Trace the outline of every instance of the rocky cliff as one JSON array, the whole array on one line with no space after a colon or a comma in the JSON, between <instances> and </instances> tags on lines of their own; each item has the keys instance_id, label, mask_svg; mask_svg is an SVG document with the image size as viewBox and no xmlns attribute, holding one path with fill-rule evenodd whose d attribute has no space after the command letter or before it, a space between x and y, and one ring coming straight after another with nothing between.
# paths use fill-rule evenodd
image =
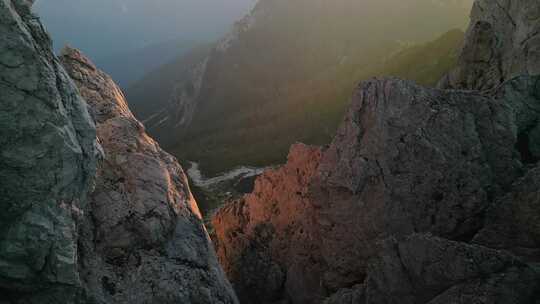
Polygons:
<instances>
[{"instance_id":1,"label":"rocky cliff","mask_svg":"<svg viewBox=\"0 0 540 304\"><path fill-rule=\"evenodd\" d=\"M459 69L475 77L466 82L445 82L463 88L483 90L447 90L426 88L407 81L390 78L365 81L355 90L350 108L331 145L325 148L296 146L291 149L288 163L280 169L263 174L257 181L255 191L241 200L229 204L214 216L215 240L219 258L241 300L245 303L395 303L533 303L540 298L540 277L535 264L538 260L538 219L540 215L537 166L539 156L537 131L540 117L540 78L530 62L519 56L521 43L509 45L504 52L512 54L499 57L499 67L518 67L506 71L490 85L491 72L468 61L486 41L472 34L480 24L493 29L498 41L514 41L514 25L509 21L505 26L493 24L500 18L518 20L527 11L528 29L540 26L535 1L508 2L508 8L495 1L480 1L476 2ZM526 50L533 50L540 45L530 38Z\"/></svg>"},{"instance_id":2,"label":"rocky cliff","mask_svg":"<svg viewBox=\"0 0 540 304\"><path fill-rule=\"evenodd\" d=\"M0 169L3 212L0 221L0 302L9 304L30 303L238 303L237 299L219 265L183 171L176 159L166 153L145 133L144 128L132 115L121 91L109 77L99 70L77 50L65 48L59 61L51 51L51 42L36 16L30 12L31 2L2 0L0 4L0 92L1 160Z\"/></svg>"},{"instance_id":3,"label":"rocky cliff","mask_svg":"<svg viewBox=\"0 0 540 304\"><path fill-rule=\"evenodd\" d=\"M96 120L97 136L104 152L104 158L98 167L95 190L90 195L88 214L91 218L81 218L80 229L81 236L80 245L81 265L89 292L101 301L116 303L236 303L235 296L217 261L214 250L203 225L198 207L190 191L186 176L175 158L163 151L155 141L147 136L141 123L136 120L130 111L122 93L109 76L100 71L77 50L65 47L60 58L63 65L80 90L81 94L88 103L91 115Z\"/></svg>"},{"instance_id":4,"label":"rocky cliff","mask_svg":"<svg viewBox=\"0 0 540 304\"><path fill-rule=\"evenodd\" d=\"M484 0L475 2L471 14L471 22L458 67L442 80L439 86L443 88L461 88L482 90L494 88L510 78L524 74L536 75L540 73L540 24L538 20L540 15L540 3L535 0L512 1L508 0L498 1Z\"/></svg>"},{"instance_id":5,"label":"rocky cliff","mask_svg":"<svg viewBox=\"0 0 540 304\"><path fill-rule=\"evenodd\" d=\"M96 130L86 108L85 102L51 50L51 42L39 21L30 11L31 1L19 1L1 0L0 5L0 170L0 199L2 210L0 218L0 299L9 303L57 303L64 298L66 303L74 302L80 295L83 284L78 265L78 245L77 216L88 204L87 195L94 180L97 164Z\"/></svg>"},{"instance_id":6,"label":"rocky cliff","mask_svg":"<svg viewBox=\"0 0 540 304\"><path fill-rule=\"evenodd\" d=\"M250 303L257 300L267 303L277 302L282 299L284 289L289 290L289 296L306 302L311 302L318 297L318 291L321 262L316 213L309 197L309 183L316 173L322 154L322 149L299 144L292 147L286 165L277 169L267 171L256 180L254 192L235 202L225 206L214 216L212 224L215 229L216 250L225 271L233 283L242 303Z\"/></svg>"}]
</instances>

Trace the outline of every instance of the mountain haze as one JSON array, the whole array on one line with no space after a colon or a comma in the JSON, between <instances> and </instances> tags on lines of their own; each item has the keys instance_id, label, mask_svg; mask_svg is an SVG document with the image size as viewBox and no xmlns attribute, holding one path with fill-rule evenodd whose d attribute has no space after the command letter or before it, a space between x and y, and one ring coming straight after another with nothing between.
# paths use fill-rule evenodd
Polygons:
<instances>
[{"instance_id":1,"label":"mountain haze","mask_svg":"<svg viewBox=\"0 0 540 304\"><path fill-rule=\"evenodd\" d=\"M220 261L242 303L340 304L534 304L540 300L540 273L538 266L540 246L540 73L538 57L540 53L540 2L536 0L504 1L476 0L457 65L440 83L440 88L431 88L393 77L364 80L355 88L350 106L329 146L292 145L286 165L269 169L256 179L254 192L225 204L213 217L214 240Z\"/></svg>"},{"instance_id":2,"label":"mountain haze","mask_svg":"<svg viewBox=\"0 0 540 304\"><path fill-rule=\"evenodd\" d=\"M120 85L124 88L155 68L173 59L199 43L214 41L226 33L228 28L237 20L249 12L256 0L229 0L225 1L203 0L80 0L37 0L33 8L50 33L55 37L54 45L57 52L66 44L79 48L92 57L98 66L111 74Z\"/></svg>"},{"instance_id":3,"label":"mountain haze","mask_svg":"<svg viewBox=\"0 0 540 304\"><path fill-rule=\"evenodd\" d=\"M110 60L125 65L134 60L150 72L129 87L129 102L121 87L78 49L67 46L56 54L49 34L32 7L34 0L0 0L0 247L0 304L540 304L540 0L474 0L467 30L462 31L470 1L412 0L261 0L251 14L236 24L231 32L216 43L202 44L187 51L174 39L137 49L127 45ZM149 7L171 4L170 0L95 0L70 1L86 8L103 3L105 11L90 11L81 17L106 20L112 5L128 13L134 3L148 5L148 14L158 14ZM196 160L186 174L178 159L161 147L150 132L184 160ZM240 164L245 165L216 176L207 176ZM287 144L299 139L322 145ZM273 165L259 169L245 164ZM106 46L98 50L106 54L113 49ZM126 75L140 71L119 69ZM154 61L149 54L162 54ZM281 163L288 147L286 164Z\"/></svg>"},{"instance_id":4,"label":"mountain haze","mask_svg":"<svg viewBox=\"0 0 540 304\"><path fill-rule=\"evenodd\" d=\"M147 46L141 49L128 50L96 59L96 64L107 69L107 71L116 81L120 87L125 88L136 82L155 69L179 56L183 56L190 50L198 45L196 41L178 40L173 40Z\"/></svg>"},{"instance_id":5,"label":"mountain haze","mask_svg":"<svg viewBox=\"0 0 540 304\"><path fill-rule=\"evenodd\" d=\"M392 0L372 0L362 1L346 0L328 1L318 0L272 1L264 0L257 3L251 14L237 23L232 31L219 42L204 60L203 70L196 73L196 78L175 84L186 89L168 97L169 108L164 111L158 105L164 101L154 101L153 111L141 111L139 103L133 106L150 131L176 155L184 159L199 161L206 172L214 173L244 164L265 165L283 161L289 146L299 140L309 143L323 144L328 142L345 110L351 90L358 79L406 68L410 70L409 75L415 80L414 70L423 69L413 64L381 70L381 63L413 45L420 45L436 38L451 29L466 27L472 1ZM439 70L418 80L434 83L449 67L447 63L439 66ZM452 38L453 44L434 56L448 57L448 53L459 47L459 41ZM135 91L142 91L147 85L143 81L126 93L133 99L137 100ZM172 91L165 86L164 91Z\"/></svg>"}]
</instances>

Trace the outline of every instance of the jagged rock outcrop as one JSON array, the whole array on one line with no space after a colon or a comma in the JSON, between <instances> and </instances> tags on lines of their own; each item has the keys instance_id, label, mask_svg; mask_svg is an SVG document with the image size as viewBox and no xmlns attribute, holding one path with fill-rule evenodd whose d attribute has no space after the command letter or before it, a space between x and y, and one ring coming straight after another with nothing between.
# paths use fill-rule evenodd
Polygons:
<instances>
[{"instance_id":1,"label":"jagged rock outcrop","mask_svg":"<svg viewBox=\"0 0 540 304\"><path fill-rule=\"evenodd\" d=\"M480 246L451 241L427 235L414 234L401 240L390 239L383 242L381 254L372 260L368 266L369 274L364 284L348 290L342 290L327 300L325 304L382 303L396 303L415 304L420 303L437 304L460 303L534 303L538 298L539 276L533 268L510 254Z\"/></svg>"},{"instance_id":2,"label":"jagged rock outcrop","mask_svg":"<svg viewBox=\"0 0 540 304\"><path fill-rule=\"evenodd\" d=\"M450 73L438 85L443 88L472 89L480 90L491 89L512 78L523 74L536 75L540 74L540 3L536 0L522 0L518 1L506 0L482 0L474 3L471 15L471 22L464 44L458 67Z\"/></svg>"},{"instance_id":3,"label":"jagged rock outcrop","mask_svg":"<svg viewBox=\"0 0 540 304\"><path fill-rule=\"evenodd\" d=\"M385 252L378 243L390 237L402 238L417 233L432 234L448 240L470 242L482 227L486 210L494 203L494 198L508 191L525 169L516 144L523 131L516 123L524 119L502 92L510 89L503 87L489 95L463 91L447 91L423 88L410 82L394 79L366 81L357 89L349 112L332 145L308 166L310 175L300 174L307 164L295 165L290 162L281 170L282 174L265 188L261 187L265 177L258 179L255 192L241 201L230 204L216 215L214 221L219 256L241 299L248 303L260 295L257 290L271 291L267 284L277 287L264 303L287 299L294 303L316 303L322 297L343 288L363 283L371 274L369 264L371 259ZM526 77L515 79L516 83L536 84ZM389 299L379 295L380 301L372 297L369 303L383 303ZM294 159L310 154L293 150ZM291 187L300 181L304 191ZM426 303L435 297L416 301L410 303ZM233 217L242 219L239 223L231 224ZM267 277L280 279L276 282L268 282ZM290 211L291 206L298 206L294 213ZM510 82L508 86L520 86Z\"/></svg>"},{"instance_id":4,"label":"jagged rock outcrop","mask_svg":"<svg viewBox=\"0 0 540 304\"><path fill-rule=\"evenodd\" d=\"M510 89L503 87L492 95L481 95L475 92L449 91L422 88L411 83L398 80L376 80L362 84L353 98L351 109L331 146L326 152L320 165L318 179L312 182L314 201L320 208L320 217L330 223L320 228L324 243L323 253L330 269L326 279L330 288L362 282L368 260L376 254L378 241L390 236L417 233L430 233L453 240L468 241L482 228L485 209L493 203L493 199L506 192L525 169L516 144L526 131L518 126L522 116L511 107L511 101L497 93ZM526 78L514 81L533 84ZM353 234L359 241L350 240ZM512 81L506 86L514 86ZM540 104L538 97L534 103Z\"/></svg>"},{"instance_id":5,"label":"jagged rock outcrop","mask_svg":"<svg viewBox=\"0 0 540 304\"><path fill-rule=\"evenodd\" d=\"M0 186L2 213L0 217L0 300L1 304L142 303L239 303L220 266L181 167L173 157L166 153L145 133L144 128L132 115L120 90L109 77L100 71L86 58L74 49L65 48L60 62L52 52L52 44L37 17L32 14L30 8L32 1L0 0L0 123L1 131Z\"/></svg>"},{"instance_id":6,"label":"jagged rock outcrop","mask_svg":"<svg viewBox=\"0 0 540 304\"><path fill-rule=\"evenodd\" d=\"M216 259L213 248L202 222L199 210L191 194L185 174L175 158L163 151L156 142L146 135L144 128L130 112L122 93L109 76L100 71L76 49L66 48L62 52L61 61L86 100L97 125L97 136L103 148L105 158L98 168L95 188L90 197L90 206L86 211L88 216L81 219L81 268L90 293L98 302L129 303L236 303L236 298Z\"/></svg>"},{"instance_id":7,"label":"jagged rock outcrop","mask_svg":"<svg viewBox=\"0 0 540 304\"><path fill-rule=\"evenodd\" d=\"M312 239L316 234L315 212L307 196L309 183L315 173L322 155L322 149L299 144L292 147L286 165L280 168L267 171L257 178L254 191L238 201L226 206L215 215L212 223L215 230L216 249L223 267L234 285L242 303L250 303L256 299L261 300L265 303L281 300L283 293L283 289L294 290L290 295L309 302L318 296L310 291L318 288L319 282L316 276L306 277L304 273L317 273L319 268L317 261L318 243L316 239Z\"/></svg>"},{"instance_id":8,"label":"jagged rock outcrop","mask_svg":"<svg viewBox=\"0 0 540 304\"><path fill-rule=\"evenodd\" d=\"M79 296L83 285L78 267L78 235L76 225L77 214L87 205L87 195L96 171L97 148L95 127L76 88L52 52L50 39L37 19L30 11L31 1L1 0L0 5L0 204L2 210L0 214L0 300L10 303L71 303Z\"/></svg>"},{"instance_id":9,"label":"jagged rock outcrop","mask_svg":"<svg viewBox=\"0 0 540 304\"><path fill-rule=\"evenodd\" d=\"M309 175L300 174L304 167L289 163L277 171L283 174L266 188L258 188L244 199L227 205L214 218L218 256L239 296L246 303L320 303L327 297L326 303L534 303L540 296L540 275L533 263L538 261L538 226L537 185L540 180L535 167L539 159L540 77L535 76L525 57L506 55L499 58L504 76L495 82L487 81L489 73L479 70L474 79L461 87L480 90L448 90L424 88L411 82L390 78L365 81L355 90L350 108L331 145L318 151L322 154L309 164ZM513 2L506 18L516 18L532 5L530 1ZM501 25L494 33L499 41L514 41L513 32ZM485 1L479 0L472 18L489 18L490 10L480 10ZM460 59L465 69L476 68L466 60L467 46ZM484 40L473 40L468 39L469 48L480 48ZM538 41L527 46L530 51L540 45ZM518 54L514 45L507 48L507 52ZM284 214L292 205L301 209ZM243 219L238 223L230 224L233 217ZM302 154L293 151L294 159L300 159ZM296 183L301 183L303 191L296 190ZM521 69L509 69L513 66L528 67ZM473 31L477 23L473 22L469 34Z\"/></svg>"}]
</instances>

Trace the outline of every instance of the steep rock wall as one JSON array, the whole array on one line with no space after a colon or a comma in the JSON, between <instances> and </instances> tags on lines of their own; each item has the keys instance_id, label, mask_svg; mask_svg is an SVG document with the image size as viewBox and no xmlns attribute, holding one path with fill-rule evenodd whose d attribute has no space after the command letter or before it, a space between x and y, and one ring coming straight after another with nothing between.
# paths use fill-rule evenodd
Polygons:
<instances>
[{"instance_id":1,"label":"steep rock wall","mask_svg":"<svg viewBox=\"0 0 540 304\"><path fill-rule=\"evenodd\" d=\"M321 267L317 262L320 245L317 241L316 221L314 208L310 203L308 195L310 182L316 172L322 153L321 148L297 144L292 147L286 165L275 170L266 171L263 175L257 178L254 191L243 198L222 208L213 218L213 224L218 255L223 266L238 293L242 303L249 303L257 299L265 301L277 301L281 299L285 285L295 291L291 294L300 299L311 300L318 295L309 291L318 289L319 282L316 276L306 277L302 273L317 273Z\"/></svg>"},{"instance_id":2,"label":"steep rock wall","mask_svg":"<svg viewBox=\"0 0 540 304\"><path fill-rule=\"evenodd\" d=\"M503 12L506 19L519 20L537 4L532 1L508 2L505 9L495 12L492 8L500 2L478 0L473 11L473 20L462 56L460 70L469 78L455 87L478 90L447 90L424 88L411 82L394 79L376 79L364 82L355 90L349 110L331 145L321 150L317 161L309 163L311 173L306 180L302 178L303 165L294 170L291 161L277 171L285 174L271 187L257 190L243 200L231 203L216 214L214 221L219 258L241 299L247 303L257 300L263 303L320 303L327 297L326 303L533 303L540 295L539 277L534 264L538 251L536 219L540 213L536 201L537 168L538 152L538 124L540 116L540 79L534 72L534 63L528 60L539 41L530 38L527 43L528 56L522 55L522 43L515 44L516 36L538 26L538 19L526 17L529 23L517 29L511 22L495 22ZM471 50L484 49L485 39L474 38L476 19L490 20L494 19L491 33L501 45L496 61L480 65L468 59ZM290 212L285 222L275 222L281 210L289 210L290 206L301 206L301 212ZM298 179L305 190L297 198L291 190ZM500 77L492 78L484 67L500 67ZM232 216L242 218L241 225L231 225L226 219ZM301 159L303 154L292 149L293 159ZM270 295L263 292L270 290L269 285L278 287ZM264 234L252 227L264 227Z\"/></svg>"},{"instance_id":3,"label":"steep rock wall","mask_svg":"<svg viewBox=\"0 0 540 304\"><path fill-rule=\"evenodd\" d=\"M126 303L239 303L219 264L183 171L176 159L165 152L145 133L144 128L132 115L122 93L110 77L100 71L78 51L66 47L60 61L52 52L52 43L37 17L31 13L31 1L1 0L0 5L0 122L1 131L0 186L2 213L0 217L0 300L1 304Z\"/></svg>"},{"instance_id":4,"label":"steep rock wall","mask_svg":"<svg viewBox=\"0 0 540 304\"><path fill-rule=\"evenodd\" d=\"M130 111L121 91L109 76L100 71L76 49L65 48L60 59L88 104L97 126L97 136L103 148L104 158L98 168L95 190L91 193L87 216L81 219L81 266L89 292L96 300L108 303L237 303L235 296L217 261L214 250L203 225L198 207L190 191L186 176L176 159L162 150L154 140L147 136L141 123L136 120Z\"/></svg>"},{"instance_id":5,"label":"steep rock wall","mask_svg":"<svg viewBox=\"0 0 540 304\"><path fill-rule=\"evenodd\" d=\"M97 158L96 131L85 105L76 88L52 52L50 39L37 19L30 11L31 1L19 1L1 0L0 5L0 203L2 209L0 220L0 298L15 303L60 303L62 298L67 304L79 297L83 285L78 267L78 235L76 225L77 214L87 205L87 196L96 172Z\"/></svg>"},{"instance_id":6,"label":"steep rock wall","mask_svg":"<svg viewBox=\"0 0 540 304\"><path fill-rule=\"evenodd\" d=\"M540 74L540 3L535 0L514 1L510 0L482 0L474 3L471 15L471 23L465 41L457 68L440 81L439 86L443 88L468 89L484 90L491 89L512 78L523 74L534 75Z\"/></svg>"}]
</instances>

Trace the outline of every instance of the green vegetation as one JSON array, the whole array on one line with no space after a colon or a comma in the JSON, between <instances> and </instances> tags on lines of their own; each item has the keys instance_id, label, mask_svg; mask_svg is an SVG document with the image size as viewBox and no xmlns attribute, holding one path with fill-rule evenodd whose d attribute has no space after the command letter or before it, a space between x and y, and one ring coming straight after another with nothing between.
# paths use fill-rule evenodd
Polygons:
<instances>
[{"instance_id":1,"label":"green vegetation","mask_svg":"<svg viewBox=\"0 0 540 304\"><path fill-rule=\"evenodd\" d=\"M227 170L240 165L262 166L284 162L289 148L292 143L299 141L310 144L324 145L329 143L346 110L354 87L359 81L378 76L395 76L416 81L421 84L434 86L441 77L456 64L458 51L463 39L463 31L453 29L433 42L406 47L402 47L387 58L369 65L352 65L330 71L327 75L290 89L274 99L286 104L282 105L275 103L256 103L252 106L246 106L241 112L227 113L225 109L205 121L215 122L198 127L182 140L183 145L175 147L173 152L183 158L196 160L200 162L205 173L213 174Z\"/></svg>"},{"instance_id":2,"label":"green vegetation","mask_svg":"<svg viewBox=\"0 0 540 304\"><path fill-rule=\"evenodd\" d=\"M260 166L284 162L290 145L295 142L324 145L329 142L342 118L354 87L361 80L375 76L393 75L414 80L432 86L454 63L462 35L459 31L451 31L435 41L429 42L451 29L466 27L472 0L335 0L331 1L297 0L258 1L250 17L238 23L237 36L230 40L227 49L220 48L210 51L201 90L197 97L197 107L191 125L174 128L174 123L150 131L167 149L180 158L200 162L201 170L207 175L212 175L240 165ZM156 96L172 92L159 75L154 75L154 86L144 83L138 84L138 94L127 93L130 100L138 100L131 95L144 95L147 105L143 112L164 110ZM180 76L174 85L189 85ZM183 75L182 65L177 75Z\"/></svg>"},{"instance_id":3,"label":"green vegetation","mask_svg":"<svg viewBox=\"0 0 540 304\"><path fill-rule=\"evenodd\" d=\"M371 73L374 76L384 76L389 75L407 79L413 80L420 84L428 86L435 86L444 74L457 64L458 54L465 34L460 30L455 29L446 33L436 40L429 43L413 46L406 48L393 56L380 67Z\"/></svg>"},{"instance_id":4,"label":"green vegetation","mask_svg":"<svg viewBox=\"0 0 540 304\"><path fill-rule=\"evenodd\" d=\"M187 52L183 55L179 56L172 61L156 69L149 73L143 78L132 85L126 91L127 99L130 105L130 108L139 119L144 120L148 118L156 109L165 109L173 94L177 84L184 82L190 75L189 71L207 56L211 48L211 45L200 45Z\"/></svg>"}]
</instances>

